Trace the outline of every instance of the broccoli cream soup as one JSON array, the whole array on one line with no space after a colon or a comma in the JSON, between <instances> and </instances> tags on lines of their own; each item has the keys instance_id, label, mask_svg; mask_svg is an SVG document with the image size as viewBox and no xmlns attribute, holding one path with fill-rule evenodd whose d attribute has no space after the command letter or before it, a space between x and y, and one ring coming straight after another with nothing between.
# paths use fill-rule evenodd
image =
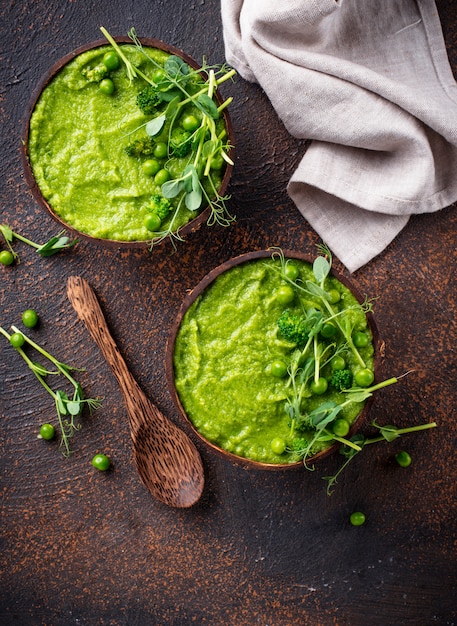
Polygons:
<instances>
[{"instance_id":1,"label":"broccoli cream soup","mask_svg":"<svg viewBox=\"0 0 457 626\"><path fill-rule=\"evenodd\" d=\"M322 279L317 268L303 261L273 255L240 263L221 274L199 295L184 314L176 335L174 350L174 374L177 393L184 410L198 432L215 445L238 456L269 464L289 464L312 456L344 438L370 394L368 389L374 378L374 346L365 311L348 288L330 273Z\"/></svg>"},{"instance_id":2,"label":"broccoli cream soup","mask_svg":"<svg viewBox=\"0 0 457 626\"><path fill-rule=\"evenodd\" d=\"M81 232L97 238L125 241L149 240L174 232L196 216L220 186L226 163L222 157L227 140L224 120L212 98L202 99L207 91L205 80L179 58L161 50L126 44L117 48L135 71L135 78L129 77L126 64L111 46L101 46L82 53L66 64L44 88L33 110L29 126L28 157L38 187L50 207L65 223Z\"/></svg>"}]
</instances>

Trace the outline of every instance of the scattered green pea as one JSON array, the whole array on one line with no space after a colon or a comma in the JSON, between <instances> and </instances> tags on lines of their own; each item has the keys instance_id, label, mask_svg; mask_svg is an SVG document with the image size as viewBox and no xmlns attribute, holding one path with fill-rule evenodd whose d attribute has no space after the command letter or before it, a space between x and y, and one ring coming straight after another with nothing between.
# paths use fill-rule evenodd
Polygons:
<instances>
[{"instance_id":1,"label":"scattered green pea","mask_svg":"<svg viewBox=\"0 0 457 626\"><path fill-rule=\"evenodd\" d=\"M336 371L340 370L344 370L346 367L346 363L345 359L341 356L338 355L332 358L330 363L332 370Z\"/></svg>"},{"instance_id":2,"label":"scattered green pea","mask_svg":"<svg viewBox=\"0 0 457 626\"><path fill-rule=\"evenodd\" d=\"M111 464L109 457L104 454L96 454L92 459L91 463L94 467L100 471L104 471L108 470Z\"/></svg>"},{"instance_id":3,"label":"scattered green pea","mask_svg":"<svg viewBox=\"0 0 457 626\"><path fill-rule=\"evenodd\" d=\"M163 159L167 157L168 152L168 148L166 143L164 142L159 142L154 146L153 153L154 157L157 159Z\"/></svg>"},{"instance_id":4,"label":"scattered green pea","mask_svg":"<svg viewBox=\"0 0 457 626\"><path fill-rule=\"evenodd\" d=\"M352 338L354 345L358 348L365 347L369 345L370 339L366 332L361 331L357 331L353 333Z\"/></svg>"},{"instance_id":5,"label":"scattered green pea","mask_svg":"<svg viewBox=\"0 0 457 626\"><path fill-rule=\"evenodd\" d=\"M25 343L25 339L21 332L14 332L10 337L10 343L13 347L17 349L22 347Z\"/></svg>"},{"instance_id":6,"label":"scattered green pea","mask_svg":"<svg viewBox=\"0 0 457 626\"><path fill-rule=\"evenodd\" d=\"M333 288L334 289L330 289L327 293L327 295L331 304L336 304L341 299L341 295L339 291L337 289Z\"/></svg>"},{"instance_id":7,"label":"scattered green pea","mask_svg":"<svg viewBox=\"0 0 457 626\"><path fill-rule=\"evenodd\" d=\"M225 162L222 156L221 155L217 155L211 159L211 161L210 166L212 170L217 170L215 171L222 169L223 166Z\"/></svg>"},{"instance_id":8,"label":"scattered green pea","mask_svg":"<svg viewBox=\"0 0 457 626\"><path fill-rule=\"evenodd\" d=\"M194 114L189 114L184 116L181 122L181 124L184 130L191 132L195 131L200 125L200 123Z\"/></svg>"},{"instance_id":9,"label":"scattered green pea","mask_svg":"<svg viewBox=\"0 0 457 626\"><path fill-rule=\"evenodd\" d=\"M55 429L53 425L48 423L44 423L46 424L41 425L38 437L44 440L51 440L54 438L55 434Z\"/></svg>"},{"instance_id":10,"label":"scattered green pea","mask_svg":"<svg viewBox=\"0 0 457 626\"><path fill-rule=\"evenodd\" d=\"M273 376L277 378L282 378L286 375L287 371L287 366L283 361L279 360L274 360L276 361L271 362L268 367L268 372Z\"/></svg>"},{"instance_id":11,"label":"scattered green pea","mask_svg":"<svg viewBox=\"0 0 457 626\"><path fill-rule=\"evenodd\" d=\"M358 386L363 387L369 387L373 383L374 379L374 375L373 371L367 368L364 368L357 371L354 376L355 381Z\"/></svg>"},{"instance_id":12,"label":"scattered green pea","mask_svg":"<svg viewBox=\"0 0 457 626\"><path fill-rule=\"evenodd\" d=\"M411 457L409 453L405 451L401 451L395 455L395 458L398 464L402 467L406 467L410 466L412 461Z\"/></svg>"},{"instance_id":13,"label":"scattered green pea","mask_svg":"<svg viewBox=\"0 0 457 626\"><path fill-rule=\"evenodd\" d=\"M280 304L287 304L291 303L294 299L295 295L293 288L289 285L283 285L277 289L276 294L276 298Z\"/></svg>"},{"instance_id":14,"label":"scattered green pea","mask_svg":"<svg viewBox=\"0 0 457 626\"><path fill-rule=\"evenodd\" d=\"M162 168L155 174L154 181L159 187L170 179L170 174L167 169L163 168Z\"/></svg>"},{"instance_id":15,"label":"scattered green pea","mask_svg":"<svg viewBox=\"0 0 457 626\"><path fill-rule=\"evenodd\" d=\"M364 513L357 511L358 512L353 512L350 516L350 523L354 526L360 526L364 524L366 520L366 517Z\"/></svg>"},{"instance_id":16,"label":"scattered green pea","mask_svg":"<svg viewBox=\"0 0 457 626\"><path fill-rule=\"evenodd\" d=\"M39 317L35 310L31 309L26 309L22 314L22 321L24 325L28 328L33 328L38 324L39 318Z\"/></svg>"},{"instance_id":17,"label":"scattered green pea","mask_svg":"<svg viewBox=\"0 0 457 626\"><path fill-rule=\"evenodd\" d=\"M329 322L325 323L324 323L321 329L320 334L325 338L329 339L333 337L336 333L337 330L335 325Z\"/></svg>"},{"instance_id":18,"label":"scattered green pea","mask_svg":"<svg viewBox=\"0 0 457 626\"><path fill-rule=\"evenodd\" d=\"M161 82L165 77L166 79L166 74L164 70L160 68L157 68L152 74L152 79L155 84L157 84Z\"/></svg>"},{"instance_id":19,"label":"scattered green pea","mask_svg":"<svg viewBox=\"0 0 457 626\"><path fill-rule=\"evenodd\" d=\"M313 380L310 385L310 389L313 395L320 395L324 394L327 390L328 386L328 382L326 378L322 377L319 377L317 381Z\"/></svg>"},{"instance_id":20,"label":"scattered green pea","mask_svg":"<svg viewBox=\"0 0 457 626\"><path fill-rule=\"evenodd\" d=\"M161 168L160 162L158 160L154 159L149 159L145 161L144 161L142 165L142 169L144 174L148 176L154 176Z\"/></svg>"},{"instance_id":21,"label":"scattered green pea","mask_svg":"<svg viewBox=\"0 0 457 626\"><path fill-rule=\"evenodd\" d=\"M333 424L333 428L332 429L334 434L340 437L344 437L348 434L350 429L350 425L348 421L346 419L342 418L337 418Z\"/></svg>"},{"instance_id":22,"label":"scattered green pea","mask_svg":"<svg viewBox=\"0 0 457 626\"><path fill-rule=\"evenodd\" d=\"M284 276L290 280L294 281L299 277L300 273L300 271L296 264L293 263L288 260L285 265L284 268Z\"/></svg>"},{"instance_id":23,"label":"scattered green pea","mask_svg":"<svg viewBox=\"0 0 457 626\"><path fill-rule=\"evenodd\" d=\"M107 95L110 95L114 93L115 88L114 83L111 79L108 78L102 79L99 84L99 88L101 92Z\"/></svg>"},{"instance_id":24,"label":"scattered green pea","mask_svg":"<svg viewBox=\"0 0 457 626\"><path fill-rule=\"evenodd\" d=\"M276 454L280 455L284 453L286 448L286 444L284 439L280 437L275 437L271 442L271 450Z\"/></svg>"},{"instance_id":25,"label":"scattered green pea","mask_svg":"<svg viewBox=\"0 0 457 626\"><path fill-rule=\"evenodd\" d=\"M114 70L118 69L120 64L120 60L119 57L115 51L110 51L106 52L103 58L103 63L107 69L111 71Z\"/></svg>"},{"instance_id":26,"label":"scattered green pea","mask_svg":"<svg viewBox=\"0 0 457 626\"><path fill-rule=\"evenodd\" d=\"M0 263L5 266L7 266L11 265L14 261L14 256L11 251L7 250L2 250L0 253Z\"/></svg>"},{"instance_id":27,"label":"scattered green pea","mask_svg":"<svg viewBox=\"0 0 457 626\"><path fill-rule=\"evenodd\" d=\"M145 225L148 231L153 232L157 232L160 227L161 223L161 219L160 218L157 214L154 213L149 215L145 218Z\"/></svg>"}]
</instances>

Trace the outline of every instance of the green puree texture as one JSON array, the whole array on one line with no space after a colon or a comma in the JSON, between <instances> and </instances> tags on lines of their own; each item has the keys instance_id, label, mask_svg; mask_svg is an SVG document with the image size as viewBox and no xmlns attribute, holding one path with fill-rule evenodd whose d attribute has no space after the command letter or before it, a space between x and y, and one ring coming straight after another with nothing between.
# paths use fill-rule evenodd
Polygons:
<instances>
[{"instance_id":1,"label":"green puree texture","mask_svg":"<svg viewBox=\"0 0 457 626\"><path fill-rule=\"evenodd\" d=\"M152 117L144 115L136 105L136 94L147 85L141 78L130 83L123 64L110 75L115 85L115 92L111 95L102 94L97 82L88 82L80 70L101 64L105 52L112 49L109 45L84 52L64 66L43 91L31 116L28 148L29 158L36 181L43 195L55 213L71 226L82 232L98 238L130 241L151 239L151 232L143 225L148 212L148 202L152 194L160 193L160 188L142 171L142 159L129 157L125 152L125 146L133 139L141 136L141 132L131 133ZM132 62L147 74L151 74L155 68L133 45L124 45L123 50ZM186 163L181 159L165 159L162 165L166 165L173 178L179 176ZM176 230L196 215L183 207L174 225ZM145 52L162 65L169 54L153 48L144 48ZM166 141L165 128L156 141ZM168 225L165 220L160 229ZM216 185L221 182L214 176Z\"/></svg>"},{"instance_id":2,"label":"green puree texture","mask_svg":"<svg viewBox=\"0 0 457 626\"><path fill-rule=\"evenodd\" d=\"M277 358L287 360L295 346L278 335L277 320L285 308L301 310L302 305L308 308L314 304L310 300L295 301L287 306L278 302L274 293L285 281L271 266L280 264L276 259L258 259L240 264L220 275L194 302L185 313L176 337L174 355L175 385L184 410L198 431L207 439L221 448L241 457L272 464L296 462L296 458L288 451L280 455L272 452L270 443L277 436L287 439L289 432L289 419L283 408L287 394L286 379L277 379L266 372L267 365ZM336 288L341 294L340 302L334 307L340 310L358 303L351 292L334 276L327 278L326 288ZM333 390L329 390L324 396L312 396L305 400L310 411L329 399L341 404L344 395ZM369 332L364 311L359 307L354 313L355 329ZM352 422L364 406L359 403L344 408L340 415ZM312 269L309 263L293 260L300 270L302 280L312 279ZM371 342L359 352L369 367L373 367L373 346ZM355 368L355 363L348 354L347 363Z\"/></svg>"}]
</instances>

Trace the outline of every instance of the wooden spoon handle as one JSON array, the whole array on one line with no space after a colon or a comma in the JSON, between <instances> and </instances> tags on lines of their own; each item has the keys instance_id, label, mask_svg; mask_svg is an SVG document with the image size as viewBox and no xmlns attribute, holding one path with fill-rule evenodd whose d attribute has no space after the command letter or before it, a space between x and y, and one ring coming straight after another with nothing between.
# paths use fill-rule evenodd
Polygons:
<instances>
[{"instance_id":1,"label":"wooden spoon handle","mask_svg":"<svg viewBox=\"0 0 457 626\"><path fill-rule=\"evenodd\" d=\"M128 368L108 328L107 323L94 291L86 280L78 276L69 276L67 286L68 297L80 320L84 322L92 337L102 352L107 362L110 366L120 386L125 399L129 401L133 398L144 398L146 403L146 397Z\"/></svg>"}]
</instances>

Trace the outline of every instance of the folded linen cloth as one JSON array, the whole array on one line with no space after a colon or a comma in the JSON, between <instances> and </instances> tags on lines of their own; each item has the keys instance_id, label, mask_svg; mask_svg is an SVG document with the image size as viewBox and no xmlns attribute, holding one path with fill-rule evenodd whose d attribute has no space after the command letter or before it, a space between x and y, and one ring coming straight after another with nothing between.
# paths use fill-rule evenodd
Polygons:
<instances>
[{"instance_id":1,"label":"folded linen cloth","mask_svg":"<svg viewBox=\"0 0 457 626\"><path fill-rule=\"evenodd\" d=\"M339 259L353 272L375 257L397 236L412 214L437 211L457 201L457 87L447 57L439 18L434 0L226 0L220 0L226 59L246 80L260 84L286 128L295 137L313 140L288 185L288 192L302 214Z\"/></svg>"}]
</instances>

